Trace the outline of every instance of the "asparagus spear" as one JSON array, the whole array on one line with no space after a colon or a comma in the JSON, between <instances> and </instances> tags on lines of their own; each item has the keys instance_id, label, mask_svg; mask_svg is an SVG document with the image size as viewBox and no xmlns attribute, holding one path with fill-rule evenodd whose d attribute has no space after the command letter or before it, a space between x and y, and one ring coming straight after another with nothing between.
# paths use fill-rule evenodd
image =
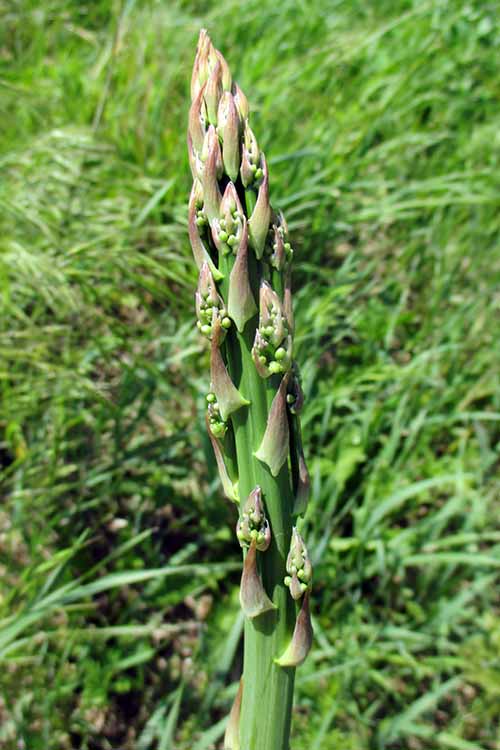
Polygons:
<instances>
[{"instance_id":1,"label":"asparagus spear","mask_svg":"<svg viewBox=\"0 0 500 750\"><path fill-rule=\"evenodd\" d=\"M225 750L288 750L295 668L304 661L312 641L309 606L312 571L305 544L293 523L305 512L309 490L309 479L301 442L299 415L303 400L297 365L293 359L293 322L291 298L291 264L293 253L284 216L272 208L269 201L269 178L266 159L249 124L248 100L233 79L223 55L214 48L206 31L201 30L192 77L187 149L194 181L189 204L189 234L200 280L195 297L198 329L210 340L211 365L206 422L226 496L240 505L236 535L245 553L239 598L246 616L243 677L230 715L225 738Z\"/></svg>"}]
</instances>

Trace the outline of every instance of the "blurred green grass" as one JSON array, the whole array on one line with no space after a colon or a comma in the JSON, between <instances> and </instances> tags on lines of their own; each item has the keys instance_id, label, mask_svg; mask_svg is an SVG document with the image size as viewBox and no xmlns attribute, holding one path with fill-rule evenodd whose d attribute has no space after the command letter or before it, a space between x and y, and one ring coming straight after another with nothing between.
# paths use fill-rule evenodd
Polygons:
<instances>
[{"instance_id":1,"label":"blurred green grass","mask_svg":"<svg viewBox=\"0 0 500 750\"><path fill-rule=\"evenodd\" d=\"M296 250L295 293L297 348L307 399L303 424L314 492L304 528L315 562L315 648L298 675L292 747L296 750L496 750L500 742L499 478L500 436L499 346L500 110L498 2L337 1L217 3L142 1L11 0L3 6L0 33L0 452L2 505L0 516L0 746L9 750L218 748L241 660L237 591L239 551L233 537L234 511L221 497L203 425L203 395L207 385L207 354L194 331L192 305L196 277L186 235L186 202L190 181L185 142L189 79L198 30L206 25L250 99L255 131L270 161L273 202L286 210Z\"/></svg>"}]
</instances>

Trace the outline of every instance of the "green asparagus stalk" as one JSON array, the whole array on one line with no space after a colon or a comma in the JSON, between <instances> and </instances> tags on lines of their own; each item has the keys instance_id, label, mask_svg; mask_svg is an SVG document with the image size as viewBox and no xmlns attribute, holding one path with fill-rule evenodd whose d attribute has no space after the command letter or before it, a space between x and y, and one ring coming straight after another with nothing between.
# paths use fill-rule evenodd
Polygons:
<instances>
[{"instance_id":1,"label":"green asparagus stalk","mask_svg":"<svg viewBox=\"0 0 500 750\"><path fill-rule=\"evenodd\" d=\"M309 491L309 479L302 446L299 415L303 400L298 368L293 358L293 321L291 295L291 265L293 253L284 216L272 208L269 201L269 177L266 159L249 124L248 100L232 78L227 62L213 46L205 29L200 32L191 85L192 100L189 117L188 146L193 183L189 206L189 236L200 276L195 298L198 330L210 341L210 388L207 398L206 421L225 495L240 507L236 534L244 553L240 600L245 616L243 675L225 734L225 750L288 750L295 668L305 660L312 640L309 606L312 570L304 542L296 528L297 517L305 513Z\"/></svg>"}]
</instances>

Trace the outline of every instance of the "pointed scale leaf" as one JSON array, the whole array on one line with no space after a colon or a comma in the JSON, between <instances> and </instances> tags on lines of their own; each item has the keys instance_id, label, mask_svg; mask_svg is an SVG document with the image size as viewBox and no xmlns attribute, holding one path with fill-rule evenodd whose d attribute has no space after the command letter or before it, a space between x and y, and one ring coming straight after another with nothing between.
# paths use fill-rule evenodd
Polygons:
<instances>
[{"instance_id":1,"label":"pointed scale leaf","mask_svg":"<svg viewBox=\"0 0 500 750\"><path fill-rule=\"evenodd\" d=\"M205 89L204 97L207 109L208 122L213 125L217 125L217 114L219 105L219 101L222 94L222 68L219 60L218 59L208 78Z\"/></svg>"},{"instance_id":2,"label":"pointed scale leaf","mask_svg":"<svg viewBox=\"0 0 500 750\"><path fill-rule=\"evenodd\" d=\"M298 403L299 410L303 399L301 389L297 379L295 379L298 395L291 410L292 412L291 427L292 431L291 450L291 458L292 480L294 495L293 515L303 515L306 511L310 494L310 478L305 459L303 449L300 424L298 416L294 411Z\"/></svg>"},{"instance_id":3,"label":"pointed scale leaf","mask_svg":"<svg viewBox=\"0 0 500 750\"><path fill-rule=\"evenodd\" d=\"M222 449L219 441L213 436L207 414L205 418L207 430L213 449L223 490L226 497L234 502L239 502L238 483L233 483L229 476L224 460Z\"/></svg>"},{"instance_id":4,"label":"pointed scale leaf","mask_svg":"<svg viewBox=\"0 0 500 750\"><path fill-rule=\"evenodd\" d=\"M292 373L289 385L288 399L290 407L290 412L294 415L300 414L304 403L304 394L301 385L300 378L300 374L297 362L294 361L292 365ZM296 423L300 426L300 421Z\"/></svg>"},{"instance_id":5,"label":"pointed scale leaf","mask_svg":"<svg viewBox=\"0 0 500 750\"><path fill-rule=\"evenodd\" d=\"M259 460L267 464L273 476L276 477L286 460L289 453L289 432L286 397L288 380L289 374L287 373L282 379L278 390L272 402L268 417L266 429L260 445L255 455Z\"/></svg>"},{"instance_id":6,"label":"pointed scale leaf","mask_svg":"<svg viewBox=\"0 0 500 750\"><path fill-rule=\"evenodd\" d=\"M215 280L221 280L224 276L217 268L211 258L201 238L197 223L197 207L202 191L200 182L195 179L191 193L189 202L188 217L188 229L189 237L195 261L200 270L204 263L207 263Z\"/></svg>"},{"instance_id":7,"label":"pointed scale leaf","mask_svg":"<svg viewBox=\"0 0 500 750\"><path fill-rule=\"evenodd\" d=\"M203 174L204 166L201 160L201 154L195 149L190 132L188 131L187 137L188 153L190 167L193 178L193 180L201 179Z\"/></svg>"},{"instance_id":8,"label":"pointed scale leaf","mask_svg":"<svg viewBox=\"0 0 500 750\"><path fill-rule=\"evenodd\" d=\"M211 390L215 393L222 418L225 422L233 412L244 406L248 406L250 402L242 396L233 383L225 365L220 348L220 344L224 333L219 320L216 320L213 326L210 363L211 373Z\"/></svg>"},{"instance_id":9,"label":"pointed scale leaf","mask_svg":"<svg viewBox=\"0 0 500 750\"><path fill-rule=\"evenodd\" d=\"M249 108L248 101L245 95L240 88L237 83L234 83L232 89L236 106L241 118L244 122L248 118L249 114Z\"/></svg>"},{"instance_id":10,"label":"pointed scale leaf","mask_svg":"<svg viewBox=\"0 0 500 750\"><path fill-rule=\"evenodd\" d=\"M205 134L205 106L203 97L205 85L204 87L203 85L193 101L190 108L188 124L188 131L191 138L192 145L197 152L201 152L203 145Z\"/></svg>"},{"instance_id":11,"label":"pointed scale leaf","mask_svg":"<svg viewBox=\"0 0 500 750\"><path fill-rule=\"evenodd\" d=\"M220 51L215 50L216 57L220 64L221 68L221 78L223 91L230 91L232 87L232 78L228 63L227 62Z\"/></svg>"},{"instance_id":12,"label":"pointed scale leaf","mask_svg":"<svg viewBox=\"0 0 500 750\"><path fill-rule=\"evenodd\" d=\"M200 88L204 85L208 78L209 72L209 57L214 54L214 49L206 29L201 29L199 36L196 55L194 63L191 84L191 98L193 101L199 92Z\"/></svg>"},{"instance_id":13,"label":"pointed scale leaf","mask_svg":"<svg viewBox=\"0 0 500 750\"><path fill-rule=\"evenodd\" d=\"M204 209L210 222L219 217L220 205L222 198L218 183L218 173L222 160L219 142L216 130L213 125L210 125L206 138L207 157L203 173L203 185Z\"/></svg>"},{"instance_id":14,"label":"pointed scale leaf","mask_svg":"<svg viewBox=\"0 0 500 750\"><path fill-rule=\"evenodd\" d=\"M266 161L264 155L262 155L263 180L259 187L256 203L249 221L249 230L250 242L258 259L262 257L269 226L271 215L271 209L269 201L268 170Z\"/></svg>"},{"instance_id":15,"label":"pointed scale leaf","mask_svg":"<svg viewBox=\"0 0 500 750\"><path fill-rule=\"evenodd\" d=\"M305 460L303 452L299 452L297 480L295 486L295 496L293 510L293 514L303 516L306 512L309 500L311 484L310 477Z\"/></svg>"},{"instance_id":16,"label":"pointed scale leaf","mask_svg":"<svg viewBox=\"0 0 500 750\"><path fill-rule=\"evenodd\" d=\"M224 738L224 750L240 750L239 730L242 697L243 693L243 678L241 678L239 684L238 690L233 703L229 716Z\"/></svg>"},{"instance_id":17,"label":"pointed scale leaf","mask_svg":"<svg viewBox=\"0 0 500 750\"><path fill-rule=\"evenodd\" d=\"M218 112L218 132L222 139L222 156L225 169L230 179L235 182L238 176L240 167L240 120L234 99L232 95L229 91L225 91L220 100Z\"/></svg>"},{"instance_id":18,"label":"pointed scale leaf","mask_svg":"<svg viewBox=\"0 0 500 750\"><path fill-rule=\"evenodd\" d=\"M305 660L311 648L313 637L313 630L311 622L309 604L309 592L305 593L301 608L297 617L293 635L290 643L282 655L274 660L276 664L282 667L296 667L301 665Z\"/></svg>"},{"instance_id":19,"label":"pointed scale leaf","mask_svg":"<svg viewBox=\"0 0 500 750\"><path fill-rule=\"evenodd\" d=\"M285 272L285 282L284 295L283 306L285 315L288 322L289 330L292 336L294 331L294 320L292 299L291 282L291 267L289 266Z\"/></svg>"},{"instance_id":20,"label":"pointed scale leaf","mask_svg":"<svg viewBox=\"0 0 500 750\"><path fill-rule=\"evenodd\" d=\"M293 573L291 577L289 587L291 596L295 600L300 599L304 593L301 586L301 583L296 573Z\"/></svg>"},{"instance_id":21,"label":"pointed scale leaf","mask_svg":"<svg viewBox=\"0 0 500 750\"><path fill-rule=\"evenodd\" d=\"M240 590L240 602L244 613L248 618L252 619L267 611L276 609L275 605L272 603L264 589L260 575L257 569L256 554L256 543L254 539L249 548L244 561Z\"/></svg>"},{"instance_id":22,"label":"pointed scale leaf","mask_svg":"<svg viewBox=\"0 0 500 750\"><path fill-rule=\"evenodd\" d=\"M235 261L232 269L230 275L227 309L230 317L235 321L238 331L243 332L246 323L257 313L257 306L250 285L248 266L248 226L246 220L244 220L243 233Z\"/></svg>"}]
</instances>

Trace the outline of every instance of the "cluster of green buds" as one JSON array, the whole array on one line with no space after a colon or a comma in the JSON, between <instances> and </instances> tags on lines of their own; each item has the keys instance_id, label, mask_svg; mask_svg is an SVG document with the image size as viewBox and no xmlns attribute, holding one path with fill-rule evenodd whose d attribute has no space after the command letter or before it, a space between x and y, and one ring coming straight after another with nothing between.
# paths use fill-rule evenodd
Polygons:
<instances>
[{"instance_id":1,"label":"cluster of green buds","mask_svg":"<svg viewBox=\"0 0 500 750\"><path fill-rule=\"evenodd\" d=\"M267 281L262 281L260 288L259 303L259 323L255 336L252 352L255 365L261 377L267 378L273 375L286 372L290 369L292 361L292 338L288 321L284 311L283 303Z\"/></svg>"},{"instance_id":2,"label":"cluster of green buds","mask_svg":"<svg viewBox=\"0 0 500 750\"><path fill-rule=\"evenodd\" d=\"M265 160L259 149L257 141L254 134L249 125L247 120L245 124L242 151L241 175L243 184L246 187L262 179L264 172L264 166Z\"/></svg>"},{"instance_id":3,"label":"cluster of green buds","mask_svg":"<svg viewBox=\"0 0 500 750\"><path fill-rule=\"evenodd\" d=\"M207 405L207 419L210 432L215 438L222 439L225 435L227 431L228 425L226 421L222 417L215 393L209 392L206 397Z\"/></svg>"},{"instance_id":4,"label":"cluster of green buds","mask_svg":"<svg viewBox=\"0 0 500 750\"><path fill-rule=\"evenodd\" d=\"M231 326L231 319L229 318L222 299L217 290L215 281L209 267L208 263L203 262L200 272L198 286L195 296L195 304L198 330L209 339L212 338L214 322L218 319L222 328L226 330Z\"/></svg>"},{"instance_id":5,"label":"cluster of green buds","mask_svg":"<svg viewBox=\"0 0 500 750\"><path fill-rule=\"evenodd\" d=\"M267 248L268 261L271 267L281 272L289 268L293 257L293 250L289 241L288 234L288 227L284 216L281 211L274 214L273 221L270 230L271 236L269 244Z\"/></svg>"},{"instance_id":6,"label":"cluster of green buds","mask_svg":"<svg viewBox=\"0 0 500 750\"><path fill-rule=\"evenodd\" d=\"M242 508L240 517L237 524L236 534L241 546L248 549L245 557L240 588L240 603L247 617L254 618L265 612L275 608L265 591L258 569L256 551L265 552L271 543L271 529L265 514L262 498L262 489L257 485L250 493Z\"/></svg>"},{"instance_id":7,"label":"cluster of green buds","mask_svg":"<svg viewBox=\"0 0 500 750\"><path fill-rule=\"evenodd\" d=\"M296 600L300 599L311 587L312 583L312 567L305 544L301 536L294 526L292 533L292 538L286 564L286 570L288 574L284 579L285 585L289 587L291 596Z\"/></svg>"},{"instance_id":8,"label":"cluster of green buds","mask_svg":"<svg viewBox=\"0 0 500 750\"><path fill-rule=\"evenodd\" d=\"M246 226L246 220L234 183L229 182L220 202L219 212L213 219L211 223L211 229L213 241L217 251L223 255L236 254L243 239Z\"/></svg>"},{"instance_id":9,"label":"cluster of green buds","mask_svg":"<svg viewBox=\"0 0 500 750\"><path fill-rule=\"evenodd\" d=\"M237 524L236 534L241 546L248 547L254 542L257 550L264 551L268 548L271 540L271 533L269 524L264 511L262 500L262 490L258 485L249 495L243 507L242 512Z\"/></svg>"},{"instance_id":10,"label":"cluster of green buds","mask_svg":"<svg viewBox=\"0 0 500 750\"><path fill-rule=\"evenodd\" d=\"M301 600L301 607L296 619L295 627L291 641L280 657L274 661L282 667L298 666L303 663L311 647L313 636L309 606L310 592L312 584L312 566L303 540L295 526L292 531L292 539L286 565L286 570L289 575L285 577L285 585L289 587L290 593L294 600Z\"/></svg>"}]
</instances>

